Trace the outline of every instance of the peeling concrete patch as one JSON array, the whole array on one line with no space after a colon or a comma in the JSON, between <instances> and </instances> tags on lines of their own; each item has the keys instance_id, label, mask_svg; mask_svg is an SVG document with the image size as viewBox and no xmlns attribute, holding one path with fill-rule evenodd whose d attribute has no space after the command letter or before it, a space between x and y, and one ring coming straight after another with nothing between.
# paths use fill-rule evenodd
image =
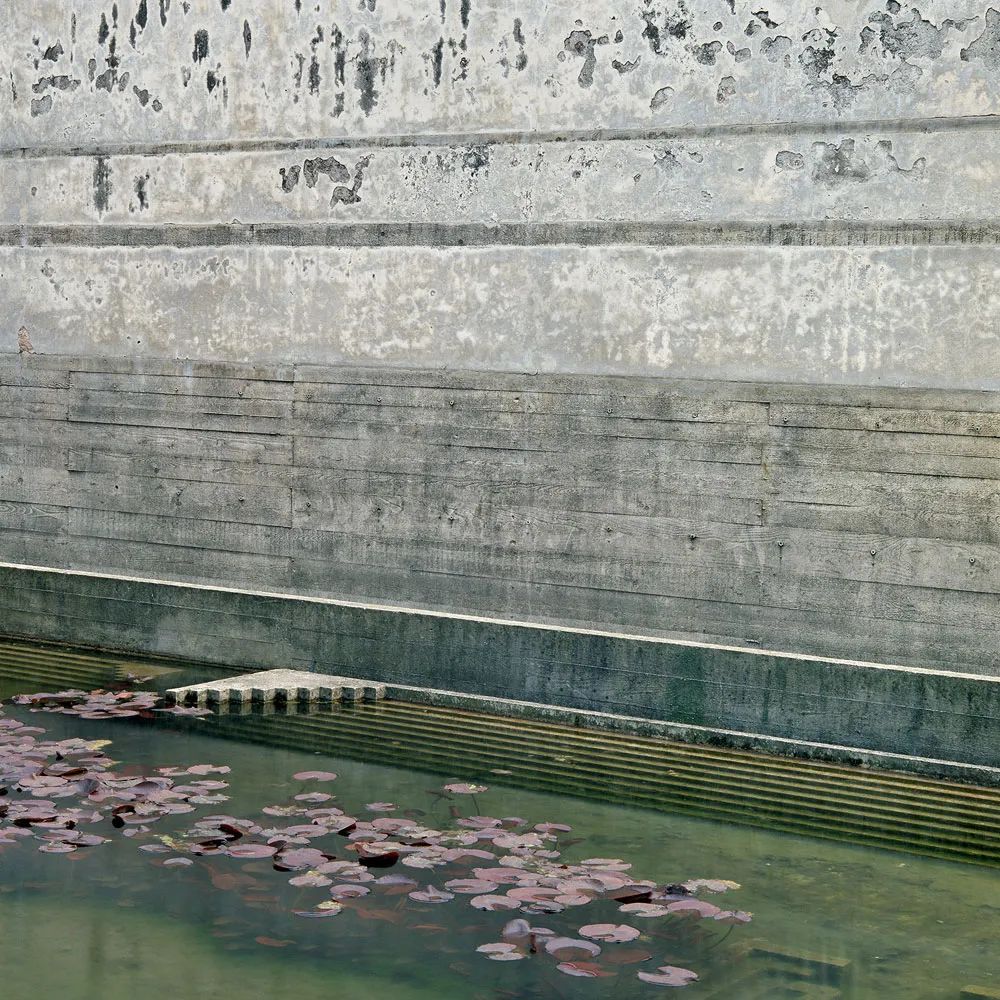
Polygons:
<instances>
[{"instance_id":1,"label":"peeling concrete patch","mask_svg":"<svg viewBox=\"0 0 1000 1000\"><path fill-rule=\"evenodd\" d=\"M989 69L995 71L1000 68L1000 12L996 8L990 7L986 12L985 28L981 34L966 47L961 50L960 57L963 61L980 60Z\"/></svg>"},{"instance_id":2,"label":"peeling concrete patch","mask_svg":"<svg viewBox=\"0 0 1000 1000\"><path fill-rule=\"evenodd\" d=\"M922 17L919 10L915 7L910 10L910 19L897 19L892 13L876 12L869 16L870 25L861 30L861 53L875 45L883 53L903 59L936 59L942 56L949 31L953 29L964 30L968 21L945 20L940 27Z\"/></svg>"},{"instance_id":3,"label":"peeling concrete patch","mask_svg":"<svg viewBox=\"0 0 1000 1000\"><path fill-rule=\"evenodd\" d=\"M294 190L299 181L301 173L301 166L295 165L287 168L283 167L279 170L281 178L281 185L282 189L285 193L289 193Z\"/></svg>"},{"instance_id":4,"label":"peeling concrete patch","mask_svg":"<svg viewBox=\"0 0 1000 1000\"><path fill-rule=\"evenodd\" d=\"M665 86L656 91L650 102L650 110L655 111L667 104L674 93L673 87Z\"/></svg>"},{"instance_id":5,"label":"peeling concrete patch","mask_svg":"<svg viewBox=\"0 0 1000 1000\"><path fill-rule=\"evenodd\" d=\"M830 187L844 183L864 181L870 177L870 170L866 161L856 153L856 142L852 139L846 139L838 146L824 142L815 143L813 147L817 154L813 170L813 179Z\"/></svg>"},{"instance_id":6,"label":"peeling concrete patch","mask_svg":"<svg viewBox=\"0 0 1000 1000\"><path fill-rule=\"evenodd\" d=\"M597 63L595 50L598 45L609 45L609 37L605 35L595 38L589 30L578 30L573 31L564 41L564 49L582 58L584 62L579 74L578 81L581 87L588 88L592 86L594 81L594 73Z\"/></svg>"},{"instance_id":7,"label":"peeling concrete patch","mask_svg":"<svg viewBox=\"0 0 1000 1000\"><path fill-rule=\"evenodd\" d=\"M902 169L892 151L894 146L890 140L879 140L872 150L870 160L858 150L855 140L846 138L839 145L823 142L813 143L814 159L812 178L823 186L836 187L846 183L864 182L875 176L895 173L912 175L917 178L922 176L926 167L926 158L918 158L909 169Z\"/></svg>"},{"instance_id":8,"label":"peeling concrete patch","mask_svg":"<svg viewBox=\"0 0 1000 1000\"><path fill-rule=\"evenodd\" d=\"M321 158L305 159L303 166L303 174L306 185L310 188L315 187L320 176L324 175L334 182L350 180L351 174L346 165L333 157Z\"/></svg>"},{"instance_id":9,"label":"peeling concrete patch","mask_svg":"<svg viewBox=\"0 0 1000 1000\"><path fill-rule=\"evenodd\" d=\"M692 54L698 63L711 66L715 65L718 54L723 50L723 46L721 42L713 40L690 48Z\"/></svg>"},{"instance_id":10,"label":"peeling concrete patch","mask_svg":"<svg viewBox=\"0 0 1000 1000\"><path fill-rule=\"evenodd\" d=\"M775 159L775 167L779 170L798 170L803 168L805 164L805 157L800 153L788 150L784 150L777 153Z\"/></svg>"}]
</instances>

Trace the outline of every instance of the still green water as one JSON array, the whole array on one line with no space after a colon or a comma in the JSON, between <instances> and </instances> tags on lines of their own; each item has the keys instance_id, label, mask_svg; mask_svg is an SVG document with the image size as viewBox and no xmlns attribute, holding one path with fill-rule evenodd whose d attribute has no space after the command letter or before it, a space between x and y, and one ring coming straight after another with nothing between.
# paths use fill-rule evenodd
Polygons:
<instances>
[{"instance_id":1,"label":"still green water","mask_svg":"<svg viewBox=\"0 0 1000 1000\"><path fill-rule=\"evenodd\" d=\"M645 964L608 964L609 978L571 978L556 971L553 958L541 954L520 962L492 962L476 952L477 945L500 940L500 929L515 913L476 911L460 896L449 904L417 906L404 896L369 895L331 919L305 920L291 912L327 897L323 889L297 889L268 862L221 857L196 858L191 867L164 868L161 856L137 850L154 835L129 839L102 827L111 843L70 855L39 854L34 839L0 848L0 995L11 1000L58 997L74 1000L122 1000L159 993L177 1000L266 996L276 1000L486 998L653 997L669 989L639 982L635 971L667 964L694 969L702 978L681 992L693 998L957 998L966 985L1000 991L1000 874L997 870L818 840L506 786L502 775L468 772L457 755L451 778L490 785L474 802L460 801L464 813L568 824L583 841L564 850L563 862L598 857L626 859L634 876L668 883L700 877L735 880L743 888L711 901L754 913L752 924L730 928L707 921L630 919L608 901L530 919L570 937L583 922L633 923L644 935L619 951L650 953ZM365 804L381 800L421 812L420 823L439 829L452 824L455 801L440 797L441 776L407 769L405 749L394 767L211 736L213 722L176 728L167 720L91 721L4 706L6 714L48 731L47 738L111 739L108 752L126 773L151 773L160 765L228 764L229 801L156 823L153 834L187 829L196 815L260 816L260 810L304 790L292 774L313 769L337 771L338 780L323 788L349 815L370 817ZM464 871L414 872L398 866L392 870L440 885ZM33 686L18 682L0 686L2 697ZM342 841L334 836L315 845L334 853Z\"/></svg>"}]
</instances>

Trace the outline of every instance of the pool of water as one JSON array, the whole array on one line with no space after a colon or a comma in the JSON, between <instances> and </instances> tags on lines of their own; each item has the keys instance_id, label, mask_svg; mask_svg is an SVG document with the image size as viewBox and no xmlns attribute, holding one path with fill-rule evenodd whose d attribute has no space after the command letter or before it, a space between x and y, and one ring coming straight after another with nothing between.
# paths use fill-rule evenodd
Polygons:
<instances>
[{"instance_id":1,"label":"pool of water","mask_svg":"<svg viewBox=\"0 0 1000 1000\"><path fill-rule=\"evenodd\" d=\"M117 774L155 776L158 768L208 764L230 767L229 773L174 777L174 782L226 781L191 812L116 828L106 819L85 828L108 842L65 854L40 853L36 835L0 847L0 958L4 971L3 996L120 999L158 990L180 1000L236 996L288 998L455 998L650 997L670 988L641 981L636 974L666 965L694 970L701 978L682 992L691 997L957 998L964 987L1000 991L1000 870L751 826L689 815L608 801L553 760L552 772L569 776L543 791L518 778L519 755L511 750L509 765L468 752L436 750L432 760L394 739L391 751L380 734L377 712L367 735L356 722L349 745L314 733L307 747L282 745L282 720L241 719L135 718L103 720L29 711L8 701L16 692L96 685L109 673L103 661L45 670L26 654L23 669L0 666L0 691L7 719L46 729L36 740L105 740ZM204 817L222 814L277 829L311 821L309 817L267 815L264 807L335 808L364 821L402 817L434 831L470 830L458 822L473 815L523 818L510 834L523 835L540 822L570 826L542 846L561 855L547 863L574 865L591 858L621 859L632 865L627 877L665 884L699 878L733 880L742 888L701 898L727 910L751 911L753 922L732 926L709 919L624 913L606 897L551 913L476 910L468 893L441 904L410 899L413 887L363 881L370 894L342 901L342 911L319 920L298 916L331 899L330 887L290 885L302 872L276 871L271 860L187 853L183 834ZM582 925L608 923L633 925L641 936L625 944L601 944L598 979L559 972L559 959L543 949L520 961L492 962L476 948L500 940L503 926L514 917L574 938ZM370 868L370 876L401 875L439 887L497 863L469 859L440 868ZM348 838L334 832L308 842L329 856L354 860ZM473 795L443 792L448 782L479 783L489 790ZM292 778L308 770L336 772L334 782ZM296 801L301 794L334 796L322 802ZM12 788L1 804L31 797ZM515 849L477 844L504 858ZM177 682L170 670L151 686ZM368 808L381 803L397 806L388 813ZM80 685L66 683L76 668ZM263 844L263 834L240 839ZM170 846L163 854L140 849Z\"/></svg>"}]
</instances>

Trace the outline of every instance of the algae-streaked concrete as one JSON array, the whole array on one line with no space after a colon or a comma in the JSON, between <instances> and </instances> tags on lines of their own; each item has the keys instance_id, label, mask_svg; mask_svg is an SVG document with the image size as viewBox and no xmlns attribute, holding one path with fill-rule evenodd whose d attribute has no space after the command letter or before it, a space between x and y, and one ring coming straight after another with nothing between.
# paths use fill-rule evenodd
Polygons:
<instances>
[{"instance_id":1,"label":"algae-streaked concrete","mask_svg":"<svg viewBox=\"0 0 1000 1000\"><path fill-rule=\"evenodd\" d=\"M299 669L367 676L380 682L439 688L647 718L698 727L997 768L1000 764L1000 678L791 656L774 653L623 636L399 609L164 584L160 582L51 572L0 566L0 590L7 605L30 609L31 633L38 638L185 656L217 664ZM257 638L263 625L267 642Z\"/></svg>"}]
</instances>

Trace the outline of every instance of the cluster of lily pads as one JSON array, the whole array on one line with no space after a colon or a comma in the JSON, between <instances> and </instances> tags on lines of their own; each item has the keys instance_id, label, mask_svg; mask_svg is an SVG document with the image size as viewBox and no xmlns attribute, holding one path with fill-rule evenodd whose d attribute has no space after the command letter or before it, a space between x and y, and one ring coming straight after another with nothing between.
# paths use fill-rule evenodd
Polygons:
<instances>
[{"instance_id":1,"label":"cluster of lily pads","mask_svg":"<svg viewBox=\"0 0 1000 1000\"><path fill-rule=\"evenodd\" d=\"M127 836L148 838L138 849L162 857L163 868L190 868L205 858L267 863L301 893L292 914L306 919L328 919L354 909L362 914L370 896L398 896L397 907L420 911L457 901L479 911L504 913L509 918L496 939L475 948L484 959L507 962L529 959L547 961L567 977L598 978L617 974L611 966L652 963L650 952L622 947L645 936L633 923L599 922L576 916L588 907L616 908L623 919L638 922L696 920L731 926L750 922L750 913L721 907L700 897L740 888L736 883L709 878L664 885L634 877L626 860L595 857L568 864L562 857L571 827L555 822L534 823L517 816L464 815L457 803L487 793L487 786L455 782L435 793L450 804L451 823L425 826L424 815L389 802L371 802L351 814L332 804L333 795L323 789L338 777L330 771L303 771L292 776L300 787L287 803L266 806L256 818L217 814L199 818L183 833L157 835L152 825L164 817L227 801L224 764L158 768L152 776L120 776L101 749L108 741L43 741L44 730L0 716L0 846L31 837L42 842L43 853L70 853L108 840L79 828L107 822ZM155 693L69 692L17 697L16 701L37 710L68 712L87 719L116 719L155 711ZM637 971L637 979L652 985L678 988L697 981L696 972L666 964ZM576 929L564 934L533 922L556 916Z\"/></svg>"},{"instance_id":2,"label":"cluster of lily pads","mask_svg":"<svg viewBox=\"0 0 1000 1000\"><path fill-rule=\"evenodd\" d=\"M111 691L98 690L87 692L80 690L69 690L60 692L16 695L12 700L16 704L30 707L31 711L72 715L91 720L106 720L118 718L152 717L153 712L180 715L199 716L212 714L210 709L175 705L169 707L158 705L161 696L155 691L135 691L131 690Z\"/></svg>"},{"instance_id":3,"label":"cluster of lily pads","mask_svg":"<svg viewBox=\"0 0 1000 1000\"><path fill-rule=\"evenodd\" d=\"M216 793L227 785L218 781L196 780L177 785L171 778L117 774L114 762L102 752L109 740L88 741L83 739L44 740L45 731L0 714L0 845L10 845L29 838L39 842L42 853L69 854L106 843L109 839L86 829L106 822L130 836L165 816L193 812L197 806L226 801ZM207 773L195 767L186 774L199 775Z\"/></svg>"}]
</instances>

